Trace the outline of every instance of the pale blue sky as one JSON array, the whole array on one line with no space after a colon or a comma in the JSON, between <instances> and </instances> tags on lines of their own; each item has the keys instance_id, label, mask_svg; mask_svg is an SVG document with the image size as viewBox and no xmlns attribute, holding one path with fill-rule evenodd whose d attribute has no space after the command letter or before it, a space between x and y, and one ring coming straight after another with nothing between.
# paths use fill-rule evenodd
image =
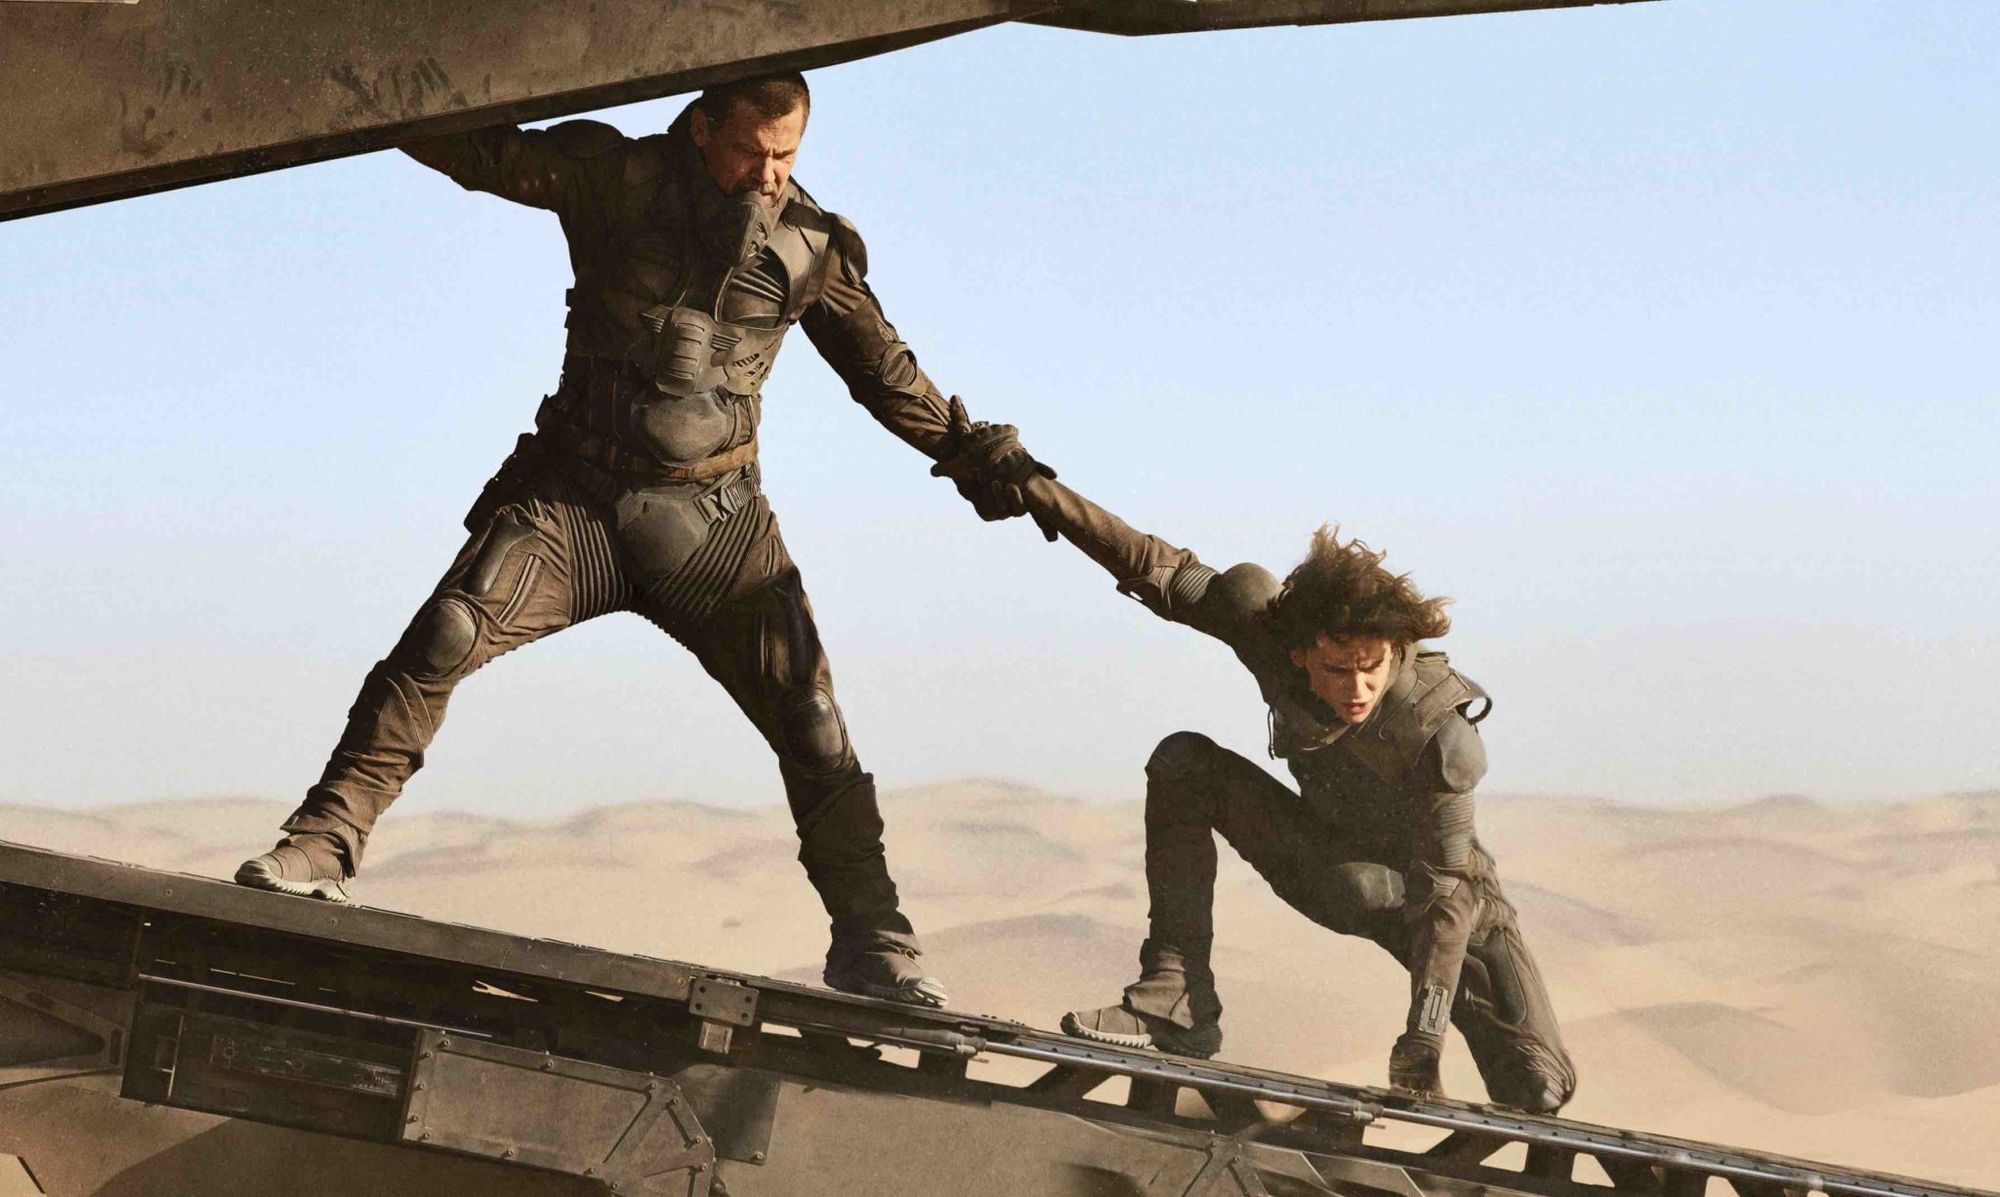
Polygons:
<instances>
[{"instance_id":1,"label":"pale blue sky","mask_svg":"<svg viewBox=\"0 0 2000 1197\"><path fill-rule=\"evenodd\" d=\"M1079 490L1213 562L1290 566L1319 520L1338 520L1457 603L1453 660L1495 693L1488 787L1672 800L1911 794L2000 785L1989 678L2000 672L2000 381L2000 6L1985 0L1675 0L1603 9L1133 41L1033 28L997 29L813 75L816 104L798 179L863 229L884 305L938 382L1022 435ZM567 259L552 217L460 189L396 153L384 153L0 226L0 627L0 799L65 804L230 793L292 798L315 776L364 670L387 649L460 542L459 516L557 375ZM1187 726L1261 757L1264 720L1251 683L1219 645L1147 616L1073 549L1045 545L1025 523L982 526L916 455L866 419L799 335L766 390L765 480L812 594L861 759L889 786L980 773L1090 796L1137 796L1152 743ZM731 705L679 648L633 616L612 616L504 659L467 683L409 803L527 815L631 799L775 800L775 767ZM678 98L599 114L633 134L664 127Z\"/></svg>"}]
</instances>

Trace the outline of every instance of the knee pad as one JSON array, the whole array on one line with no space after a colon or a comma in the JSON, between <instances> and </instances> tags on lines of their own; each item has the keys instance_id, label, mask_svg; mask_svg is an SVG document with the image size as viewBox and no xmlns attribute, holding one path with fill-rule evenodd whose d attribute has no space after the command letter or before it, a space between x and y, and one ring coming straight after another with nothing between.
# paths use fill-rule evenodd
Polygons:
<instances>
[{"instance_id":1,"label":"knee pad","mask_svg":"<svg viewBox=\"0 0 2000 1197\"><path fill-rule=\"evenodd\" d=\"M784 754L809 774L829 774L846 767L853 758L840 712L831 695L817 686L793 690L782 702L778 717L780 736Z\"/></svg>"},{"instance_id":2,"label":"knee pad","mask_svg":"<svg viewBox=\"0 0 2000 1197\"><path fill-rule=\"evenodd\" d=\"M1334 888L1343 903L1360 916L1369 916L1402 909L1405 902L1405 880L1401 873L1385 865L1369 862L1344 862L1334 868Z\"/></svg>"},{"instance_id":3,"label":"knee pad","mask_svg":"<svg viewBox=\"0 0 2000 1197\"><path fill-rule=\"evenodd\" d=\"M1181 731L1169 735L1158 744L1146 764L1147 777L1153 781L1175 781L1203 773L1217 750L1217 745L1207 736L1192 731Z\"/></svg>"},{"instance_id":4,"label":"knee pad","mask_svg":"<svg viewBox=\"0 0 2000 1197\"><path fill-rule=\"evenodd\" d=\"M448 595L434 600L423 609L411 626L399 649L414 670L430 677L446 677L462 668L470 658L477 643L479 628L477 617L470 604L464 598Z\"/></svg>"}]
</instances>

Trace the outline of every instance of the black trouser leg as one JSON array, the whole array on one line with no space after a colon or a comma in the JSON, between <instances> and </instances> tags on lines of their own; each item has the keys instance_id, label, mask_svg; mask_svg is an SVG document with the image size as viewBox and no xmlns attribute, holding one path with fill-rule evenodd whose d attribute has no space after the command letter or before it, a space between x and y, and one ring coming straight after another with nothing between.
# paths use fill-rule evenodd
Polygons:
<instances>
[{"instance_id":1,"label":"black trouser leg","mask_svg":"<svg viewBox=\"0 0 2000 1197\"><path fill-rule=\"evenodd\" d=\"M1141 951L1141 980L1126 990L1126 1008L1190 1027L1215 1024L1222 1010L1210 965L1217 832L1295 908L1338 930L1363 933L1354 884L1328 828L1309 813L1298 795L1250 761L1193 732L1179 732L1162 741L1147 763L1146 864L1150 904L1148 937Z\"/></svg>"},{"instance_id":2,"label":"black trouser leg","mask_svg":"<svg viewBox=\"0 0 2000 1197\"><path fill-rule=\"evenodd\" d=\"M751 548L741 579L710 617L694 628L677 631L765 737L776 755L801 844L799 857L830 918L835 949L857 951L880 946L917 950L917 937L901 911L882 842L883 828L873 778L860 767L834 696L829 665L799 576L771 525L768 543Z\"/></svg>"},{"instance_id":3,"label":"black trouser leg","mask_svg":"<svg viewBox=\"0 0 2000 1197\"><path fill-rule=\"evenodd\" d=\"M609 593L611 571L607 535L599 515L582 506L527 499L501 506L474 532L391 652L370 671L349 711L345 728L320 778L284 825L284 830L329 832L345 842L351 865L358 864L368 834L424 760L425 751L439 731L451 695L460 682L491 659L599 612L577 610L577 588Z\"/></svg>"},{"instance_id":4,"label":"black trouser leg","mask_svg":"<svg viewBox=\"0 0 2000 1197\"><path fill-rule=\"evenodd\" d=\"M1515 911L1499 892L1497 878L1488 877L1480 883L1488 911L1468 948L1458 999L1454 1002L1453 1021L1464 1036L1492 1099L1514 1105L1538 1109L1541 1089L1554 1086L1558 1104L1567 1100L1577 1085L1573 1064L1562 1042L1556 1016L1539 969L1522 936Z\"/></svg>"}]
</instances>

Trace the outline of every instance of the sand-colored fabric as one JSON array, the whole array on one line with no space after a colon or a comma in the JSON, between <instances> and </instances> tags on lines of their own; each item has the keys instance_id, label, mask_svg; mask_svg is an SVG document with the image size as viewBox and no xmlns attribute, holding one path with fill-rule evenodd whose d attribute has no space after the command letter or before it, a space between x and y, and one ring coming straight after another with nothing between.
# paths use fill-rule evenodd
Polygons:
<instances>
[{"instance_id":1,"label":"sand-colored fabric","mask_svg":"<svg viewBox=\"0 0 2000 1197\"><path fill-rule=\"evenodd\" d=\"M2000 1182L2000 927L2000 793L1877 805L1833 806L1786 798L1719 810L1636 809L1608 803L1482 796L1481 838L1503 861L1583 1081L1565 1116L1986 1187ZM826 924L797 864L789 813L777 802L745 813L670 802L609 807L550 822L513 822L408 805L374 842L355 899L373 906L816 982ZM965 782L887 793L883 802L906 909L927 928L927 960L950 986L954 1006L1053 1027L1062 1011L1107 1002L1126 984L1146 922L1141 805L1076 802L996 783ZM1382 1083L1383 1051L1404 1021L1405 971L1371 943L1330 934L1287 907L1225 848L1218 883L1214 969L1232 998L1226 1059L1355 1082ZM0 838L225 878L285 808L276 800L127 805L79 814L0 806ZM1448 1092L1475 1097L1479 1078L1455 1035L1443 1063Z\"/></svg>"}]
</instances>

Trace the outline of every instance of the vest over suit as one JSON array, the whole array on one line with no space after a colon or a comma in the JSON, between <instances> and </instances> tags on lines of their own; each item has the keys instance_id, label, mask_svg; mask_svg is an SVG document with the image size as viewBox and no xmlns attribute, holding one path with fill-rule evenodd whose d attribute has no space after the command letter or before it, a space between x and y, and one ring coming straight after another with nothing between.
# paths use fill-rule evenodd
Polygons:
<instances>
[{"instance_id":1,"label":"vest over suit","mask_svg":"<svg viewBox=\"0 0 2000 1197\"><path fill-rule=\"evenodd\" d=\"M407 152L467 187L554 212L562 222L574 271L562 381L466 518L470 538L392 652L369 673L323 775L285 829L336 833L357 862L371 828L421 764L455 684L490 659L539 637L612 610L638 611L689 648L763 734L776 754L801 841L800 856L833 921L836 948L916 947L884 861L874 784L851 750L807 597L760 486L755 451L763 385L785 333L798 322L859 403L906 443L937 459L948 442L947 405L890 325L865 280L866 254L856 230L789 184L779 209L761 214L721 193L704 170L683 118L665 134L633 139L597 122L571 121L542 132L503 126L420 144Z\"/></svg>"},{"instance_id":2,"label":"vest over suit","mask_svg":"<svg viewBox=\"0 0 2000 1197\"><path fill-rule=\"evenodd\" d=\"M1485 692L1452 669L1444 653L1403 649L1383 698L1362 724L1346 725L1318 698L1264 618L1279 583L1266 569L1244 563L1219 574L1187 551L1136 530L1058 482L1037 482L1035 511L1119 580L1119 588L1162 617L1222 639L1252 674L1268 707L1271 754L1285 761L1299 788L1295 793L1252 762L1191 731L1167 736L1147 763L1147 872L1151 908L1140 981L1126 990L1126 1006L1186 1028L1214 1025L1222 1010L1209 966L1216 857L1213 833L1218 830L1291 906L1330 929L1371 938L1406 964L1412 977L1408 1030L1436 1037L1449 1020L1460 1028L1494 1099L1513 1102L1540 1076L1559 1078L1565 1099L1575 1080L1545 989L1473 823L1473 791L1485 771L1485 754L1474 723L1486 715Z\"/></svg>"}]
</instances>

